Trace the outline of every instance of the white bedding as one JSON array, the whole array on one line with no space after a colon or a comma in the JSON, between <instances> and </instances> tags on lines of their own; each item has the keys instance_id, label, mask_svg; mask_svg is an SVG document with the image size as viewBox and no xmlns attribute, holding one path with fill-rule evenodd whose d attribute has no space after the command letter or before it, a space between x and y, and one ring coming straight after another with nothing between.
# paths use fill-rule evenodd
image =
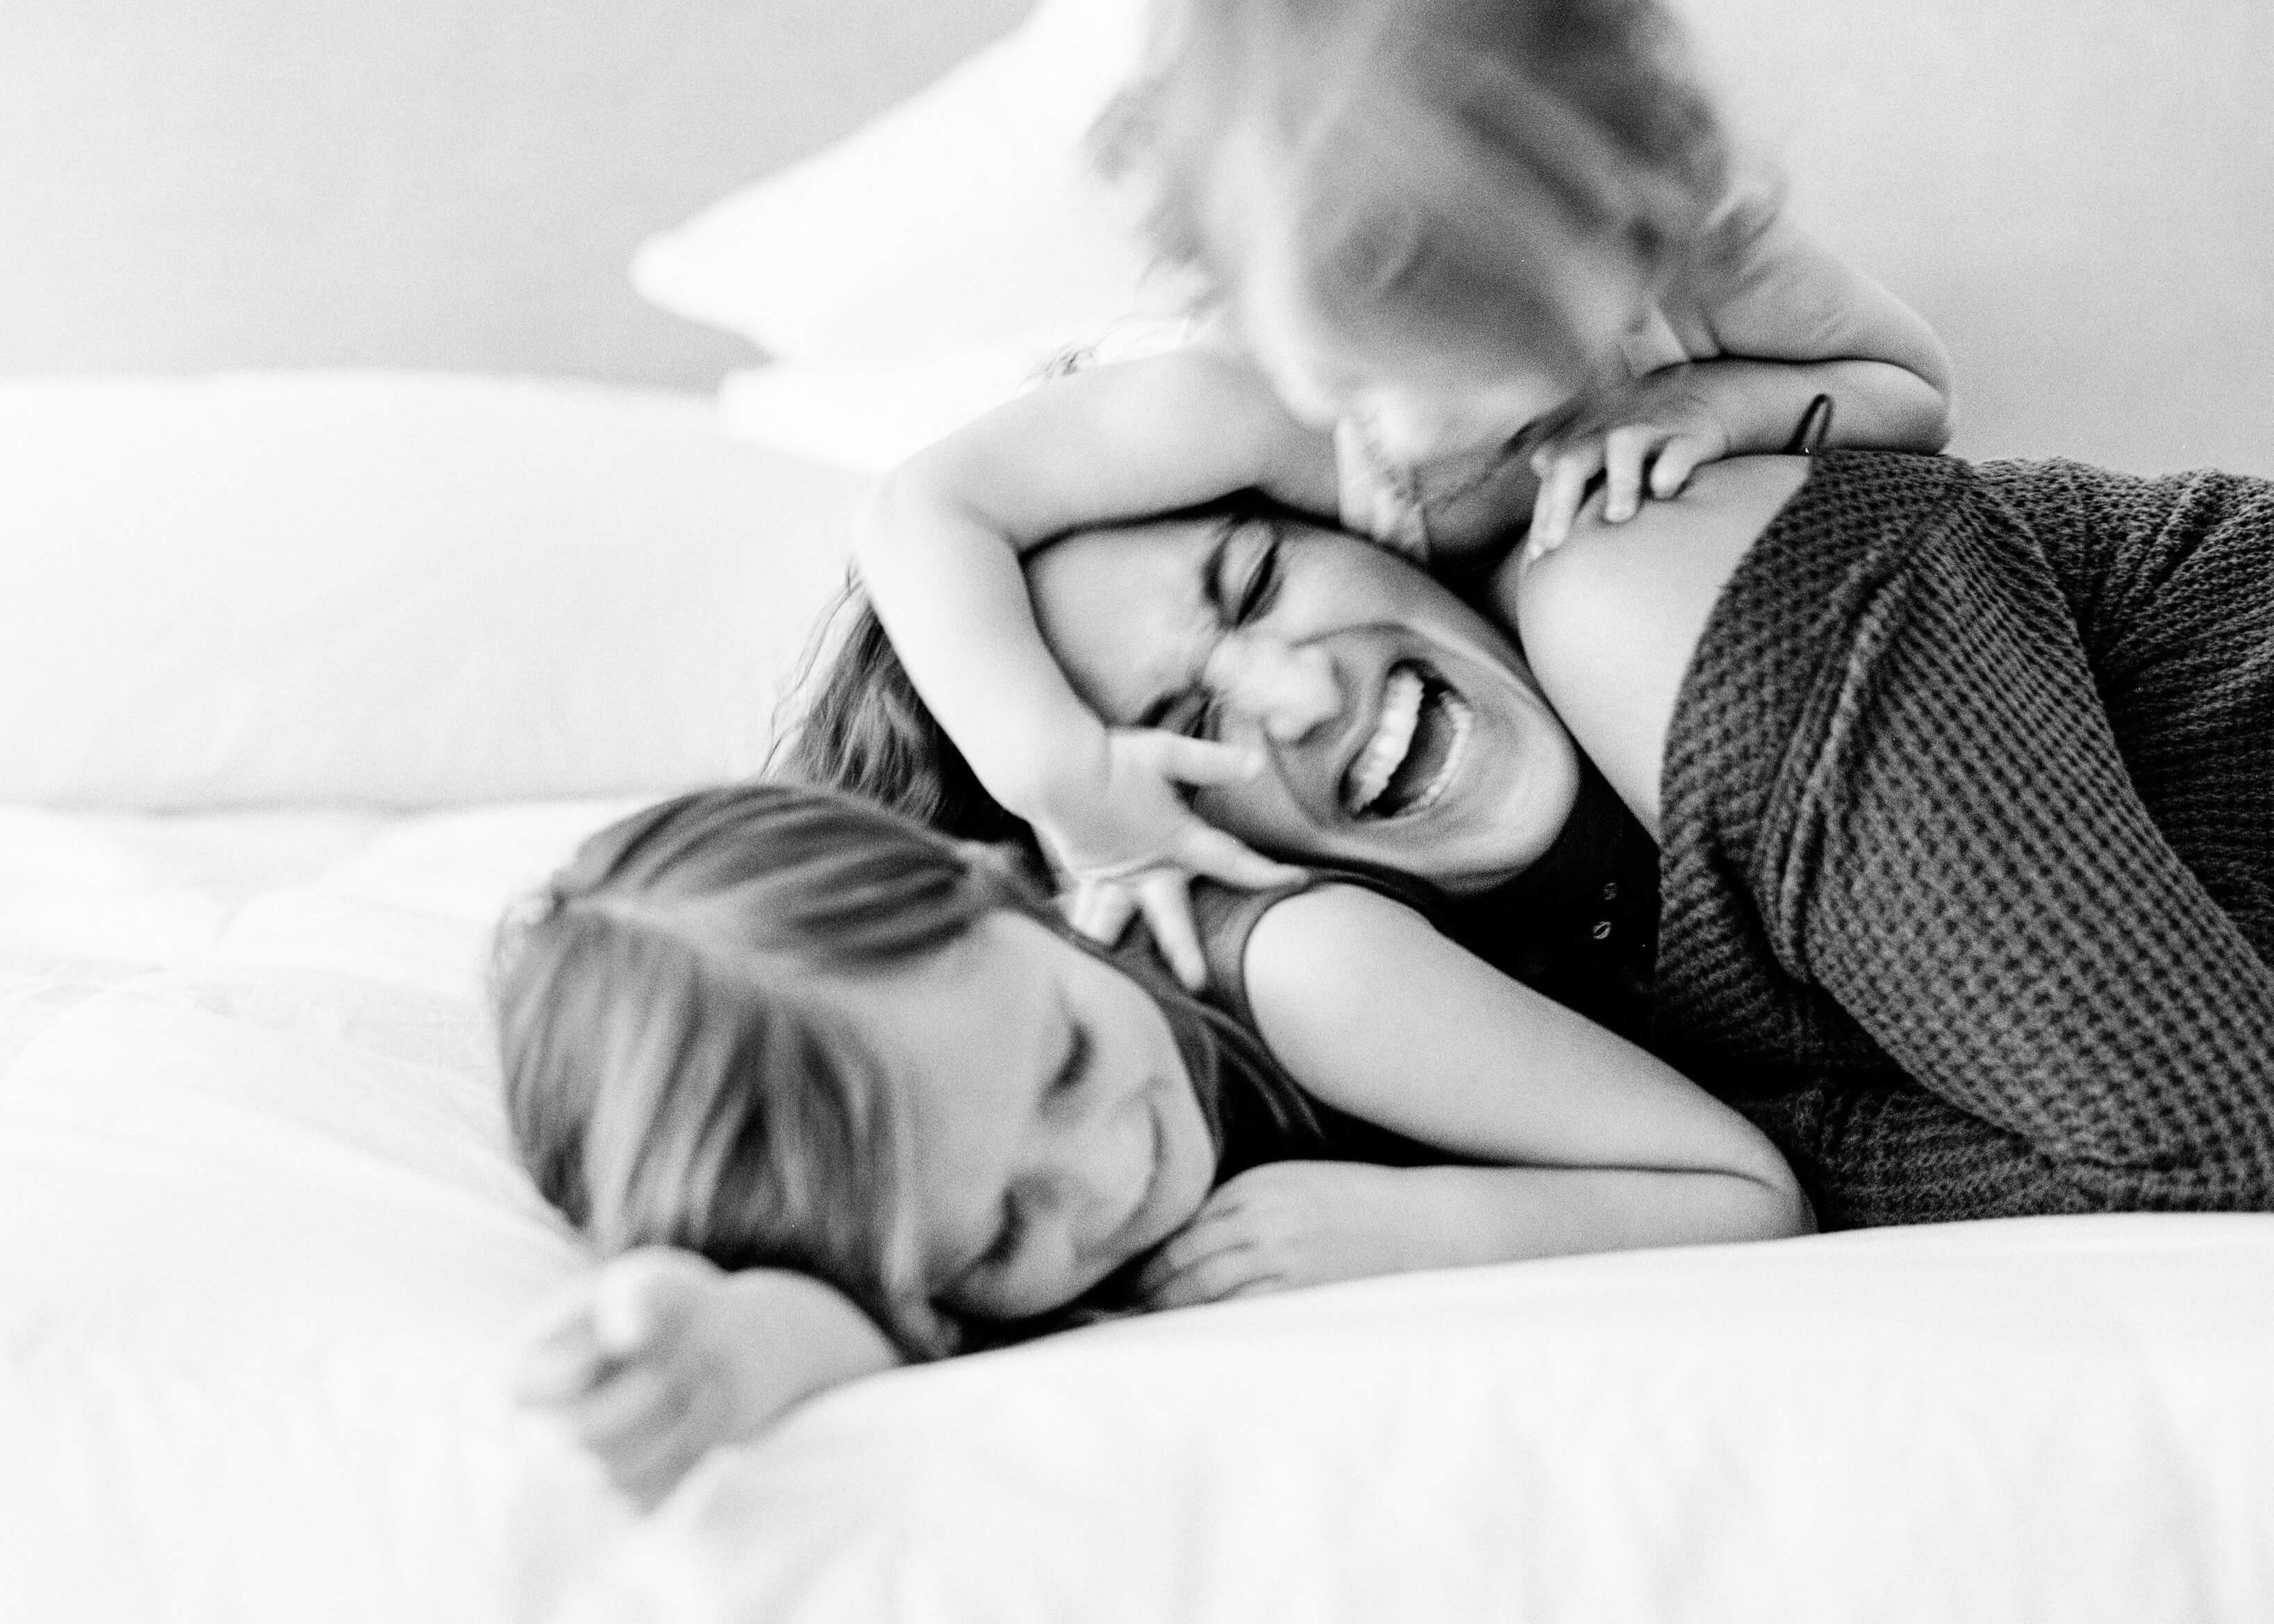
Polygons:
<instances>
[{"instance_id":1,"label":"white bedding","mask_svg":"<svg viewBox=\"0 0 2274 1624\"><path fill-rule=\"evenodd\" d=\"M13 1620L486 1620L538 1616L568 1553L618 1514L565 1447L511 1414L496 1378L518 1316L582 1260L508 1160L472 986L481 944L494 908L606 808L542 805L401 819L312 812L183 818L0 810L0 1617Z\"/></svg>"},{"instance_id":2,"label":"white bedding","mask_svg":"<svg viewBox=\"0 0 2274 1624\"><path fill-rule=\"evenodd\" d=\"M1969 1226L1413 1277L1136 1322L868 1383L813 1406L764 1444L723 1457L639 1531L571 1450L506 1405L500 1376L517 1321L583 1259L514 1169L504 1143L476 991L489 920L615 805L581 801L396 816L321 812L154 816L0 809L0 1619L37 1620L870 1620L1468 1619L2261 1620L2274 1590L2274 1220L2132 1218Z\"/></svg>"}]
</instances>

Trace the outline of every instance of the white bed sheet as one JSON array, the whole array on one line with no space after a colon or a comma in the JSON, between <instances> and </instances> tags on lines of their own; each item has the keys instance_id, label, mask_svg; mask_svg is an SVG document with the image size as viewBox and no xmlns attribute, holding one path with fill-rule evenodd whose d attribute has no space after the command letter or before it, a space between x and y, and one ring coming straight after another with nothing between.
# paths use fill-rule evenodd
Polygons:
<instances>
[{"instance_id":1,"label":"white bed sheet","mask_svg":"<svg viewBox=\"0 0 2274 1624\"><path fill-rule=\"evenodd\" d=\"M584 1260L509 1160L474 986L488 922L501 903L611 809L582 804L395 818L315 812L169 818L0 809L0 1618L52 1624L120 1620L488 1620L540 1617L581 1550L599 1545L623 1515L580 1459L511 1410L500 1380L520 1317Z\"/></svg>"},{"instance_id":2,"label":"white bed sheet","mask_svg":"<svg viewBox=\"0 0 2274 1624\"><path fill-rule=\"evenodd\" d=\"M616 806L576 802L386 817L345 812L144 817L0 809L0 1614L49 1624L359 1620L2263 1620L2274 1591L2274 1220L2246 1216L2037 1221L1570 1261L1388 1281L1134 1322L865 1383L811 1406L763 1444L722 1455L639 1529L572 1450L506 1403L501 1377L522 1317L582 1267L584 1254L521 1179L506 1148L477 989L490 920Z\"/></svg>"}]
</instances>

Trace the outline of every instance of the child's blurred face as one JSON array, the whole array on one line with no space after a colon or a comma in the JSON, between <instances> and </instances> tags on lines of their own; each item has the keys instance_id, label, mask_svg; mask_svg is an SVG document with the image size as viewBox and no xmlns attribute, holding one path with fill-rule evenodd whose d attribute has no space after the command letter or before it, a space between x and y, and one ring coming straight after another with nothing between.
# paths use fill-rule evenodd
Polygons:
<instances>
[{"instance_id":1,"label":"child's blurred face","mask_svg":"<svg viewBox=\"0 0 2274 1624\"><path fill-rule=\"evenodd\" d=\"M1153 998L1127 976L1027 917L998 909L948 947L913 966L860 981L846 1003L903 1087L913 1186L911 1204L930 1298L958 1313L991 1320L1021 1320L1070 1304L1120 1265L1159 1243L1193 1217L1212 1185L1216 1158L1213 1140L1167 1021Z\"/></svg>"},{"instance_id":2,"label":"child's blurred face","mask_svg":"<svg viewBox=\"0 0 2274 1624\"><path fill-rule=\"evenodd\" d=\"M1193 804L1201 816L1265 850L1299 861L1349 861L1407 874L1451 891L1480 891L1524 870L1547 851L1568 822L1579 785L1577 751L1517 651L1495 627L1427 575L1382 549L1343 535L1284 521L1174 520L1073 536L1035 556L1028 583L1044 636L1078 694L1111 725L1169 728L1254 747L1266 763L1254 778L1198 793Z\"/></svg>"},{"instance_id":3,"label":"child's blurred face","mask_svg":"<svg viewBox=\"0 0 2274 1624\"><path fill-rule=\"evenodd\" d=\"M1650 278L1634 254L1577 230L1544 193L1522 224L1522 256L1479 267L1480 231L1461 215L1484 205L1464 195L1449 164L1406 195L1395 192L1372 214L1357 200L1305 211L1290 169L1258 139L1234 133L1213 162L1201 216L1208 263L1222 285L1242 343L1296 417L1324 429L1346 419L1362 425L1378 454L1396 462L1419 463L1510 439L1620 367L1620 342L1650 311ZM1440 251L1451 236L1472 263L1456 267ZM1322 303L1322 285L1344 290L1331 311ZM1317 261L1339 254L1344 262L1323 268Z\"/></svg>"}]
</instances>

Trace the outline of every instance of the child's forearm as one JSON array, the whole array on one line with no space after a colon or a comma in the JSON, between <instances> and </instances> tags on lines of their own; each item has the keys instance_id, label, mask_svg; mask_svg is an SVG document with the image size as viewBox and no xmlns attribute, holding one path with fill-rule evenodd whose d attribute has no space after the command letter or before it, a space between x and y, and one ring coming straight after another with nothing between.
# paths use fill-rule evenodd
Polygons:
<instances>
[{"instance_id":1,"label":"child's forearm","mask_svg":"<svg viewBox=\"0 0 2274 1624\"><path fill-rule=\"evenodd\" d=\"M856 535L857 564L877 613L926 704L963 752L981 783L998 802L1030 821L1045 816L1067 785L1097 773L1106 739L1104 726L1073 690L1040 635L1014 545L919 463L889 476L862 514Z\"/></svg>"},{"instance_id":2,"label":"child's forearm","mask_svg":"<svg viewBox=\"0 0 2274 1624\"><path fill-rule=\"evenodd\" d=\"M1415 1214L1412 1267L1455 1267L1615 1250L1787 1237L1814 1230L1809 1202L1790 1179L1771 1180L1737 1172L1662 1171L1651 1169L1444 1166L1409 1169Z\"/></svg>"},{"instance_id":3,"label":"child's forearm","mask_svg":"<svg viewBox=\"0 0 2274 1624\"><path fill-rule=\"evenodd\" d=\"M1950 402L1945 388L1896 361L1850 358L1811 362L1774 362L1722 357L1693 364L1689 380L1728 434L1730 456L1788 450L1813 399L1823 394L1833 402L1828 445L1937 453L1948 442L1952 424Z\"/></svg>"},{"instance_id":4,"label":"child's forearm","mask_svg":"<svg viewBox=\"0 0 2274 1624\"><path fill-rule=\"evenodd\" d=\"M1784 450L1811 400L1820 393L1834 399L1831 444L1928 452L1942 449L1951 432L1952 370L1947 351L1929 324L1903 301L1781 217L1754 239L1743 261L1728 269L1714 294L1690 316L1711 347L1691 352L1713 355L1688 370L1730 436L1729 455Z\"/></svg>"},{"instance_id":5,"label":"child's forearm","mask_svg":"<svg viewBox=\"0 0 2274 1624\"><path fill-rule=\"evenodd\" d=\"M1289 417L1259 375L1237 358L1193 350L1059 380L1010 402L888 475L855 530L855 557L877 611L916 688L988 791L1014 813L1047 823L1058 804L1081 808L1105 780L1106 732L1069 685L1041 637L1019 561L1020 553L1075 530L1150 517L1254 487L1296 507L1332 509L1335 470L1329 440Z\"/></svg>"}]
</instances>

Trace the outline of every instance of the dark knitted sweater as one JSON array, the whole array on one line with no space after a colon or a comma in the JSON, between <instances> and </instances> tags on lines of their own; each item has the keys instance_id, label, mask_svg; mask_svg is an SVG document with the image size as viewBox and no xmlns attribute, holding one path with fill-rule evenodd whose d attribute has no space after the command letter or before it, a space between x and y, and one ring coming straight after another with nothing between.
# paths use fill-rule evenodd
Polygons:
<instances>
[{"instance_id":1,"label":"dark knitted sweater","mask_svg":"<svg viewBox=\"0 0 2274 1624\"><path fill-rule=\"evenodd\" d=\"M1969 465L1944 459L1842 452L1825 456L1725 587L1676 704L1664 775L1656 1048L1758 1121L1794 1162L1827 1226L2112 1208L2274 1207L2274 484L2213 473L2146 480L2066 463Z\"/></svg>"}]
</instances>

